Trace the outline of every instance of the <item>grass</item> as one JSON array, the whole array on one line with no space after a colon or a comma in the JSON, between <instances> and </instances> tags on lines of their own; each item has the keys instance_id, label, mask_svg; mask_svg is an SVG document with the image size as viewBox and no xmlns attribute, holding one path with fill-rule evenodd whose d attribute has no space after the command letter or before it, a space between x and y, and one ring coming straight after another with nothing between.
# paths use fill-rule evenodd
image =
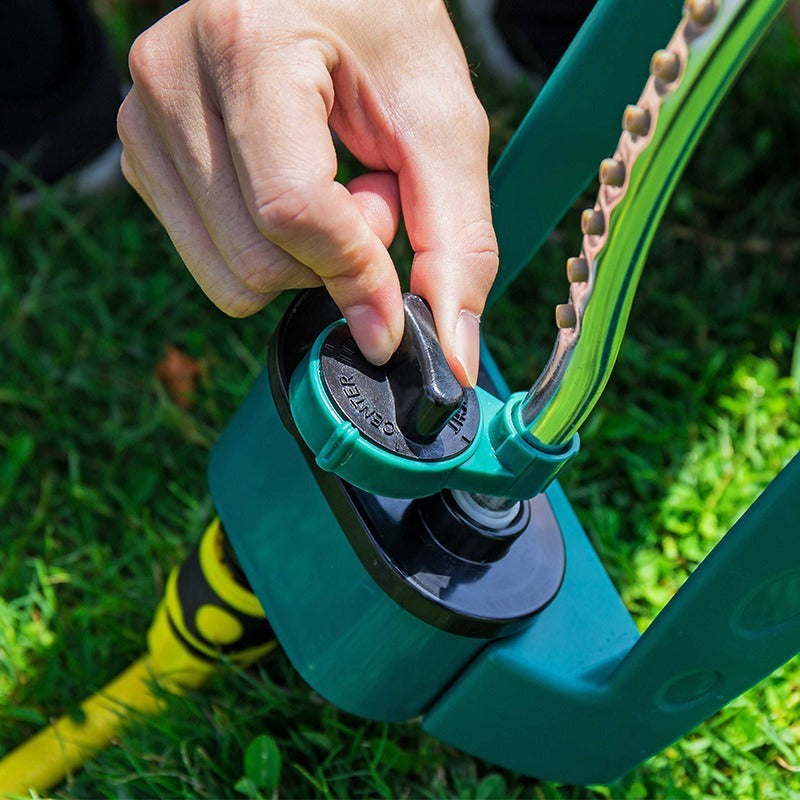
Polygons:
<instances>
[{"instance_id":1,"label":"grass","mask_svg":"<svg viewBox=\"0 0 800 800\"><path fill-rule=\"evenodd\" d=\"M228 320L209 305L189 278L162 232L130 191L109 198L61 203L50 197L34 215L24 217L12 208L0 220L0 505L0 753L5 751L102 684L137 656L168 569L187 555L212 513L205 482L207 451L261 368L269 336L285 299L251 320ZM679 187L652 250L616 370L600 405L582 430L584 450L561 481L636 620L644 627L696 564L800 446L800 381L798 332L800 293L795 277L800 244L800 51L786 27L774 30L721 109ZM57 790L56 797L245 797L271 794L280 761L279 796L481 798L800 797L800 663L797 658L706 723L614 785L590 788L538 783L472 758L423 735L415 722L387 726L350 717L316 697L278 652L252 671L225 671L206 692L169 700L168 714L132 726L113 746ZM579 242L573 212L486 323L486 336L513 387L528 386L550 353L552 305L565 299L563 263ZM193 408L187 412L172 404L154 374L167 344L175 344L203 365ZM136 29L160 10L151 4L101 4L120 52ZM524 109L525 96L482 89L499 149Z\"/></svg>"}]
</instances>

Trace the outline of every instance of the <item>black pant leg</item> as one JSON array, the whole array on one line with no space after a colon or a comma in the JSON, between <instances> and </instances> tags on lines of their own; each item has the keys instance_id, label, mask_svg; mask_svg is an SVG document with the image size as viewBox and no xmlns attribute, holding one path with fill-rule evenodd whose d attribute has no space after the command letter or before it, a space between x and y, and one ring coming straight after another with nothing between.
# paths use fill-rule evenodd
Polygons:
<instances>
[{"instance_id":1,"label":"black pant leg","mask_svg":"<svg viewBox=\"0 0 800 800\"><path fill-rule=\"evenodd\" d=\"M9 161L20 160L42 180L53 181L86 162L106 148L116 136L116 111L121 101L119 74L101 27L84 0L0 0L0 180L5 176Z\"/></svg>"},{"instance_id":2,"label":"black pant leg","mask_svg":"<svg viewBox=\"0 0 800 800\"><path fill-rule=\"evenodd\" d=\"M556 65L595 4L595 0L498 0L494 14L496 23L516 58L534 71L551 72Z\"/></svg>"}]
</instances>

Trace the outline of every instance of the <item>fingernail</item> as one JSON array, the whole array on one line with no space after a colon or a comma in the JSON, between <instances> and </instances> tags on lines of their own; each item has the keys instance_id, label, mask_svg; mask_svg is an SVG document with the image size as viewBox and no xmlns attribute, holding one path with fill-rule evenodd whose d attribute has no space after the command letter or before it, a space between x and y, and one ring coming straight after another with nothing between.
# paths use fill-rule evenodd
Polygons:
<instances>
[{"instance_id":1,"label":"fingernail","mask_svg":"<svg viewBox=\"0 0 800 800\"><path fill-rule=\"evenodd\" d=\"M364 356L373 364L380 365L386 363L394 352L396 342L381 316L371 306L357 305L345 310L344 314L354 338Z\"/></svg>"},{"instance_id":2,"label":"fingernail","mask_svg":"<svg viewBox=\"0 0 800 800\"><path fill-rule=\"evenodd\" d=\"M463 309L459 315L456 323L454 340L455 355L465 372L470 385L474 387L477 381L479 364L480 328L480 317L472 312Z\"/></svg>"}]
</instances>

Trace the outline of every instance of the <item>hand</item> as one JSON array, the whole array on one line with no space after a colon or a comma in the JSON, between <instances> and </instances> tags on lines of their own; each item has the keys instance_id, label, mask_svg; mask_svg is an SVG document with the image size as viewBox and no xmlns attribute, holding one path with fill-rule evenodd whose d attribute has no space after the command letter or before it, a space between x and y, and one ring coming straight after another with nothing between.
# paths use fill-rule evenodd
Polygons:
<instances>
[{"instance_id":1,"label":"hand","mask_svg":"<svg viewBox=\"0 0 800 800\"><path fill-rule=\"evenodd\" d=\"M159 218L198 283L214 303L231 316L245 316L260 310L282 290L324 284L344 315L363 354L377 365L389 359L403 333L403 317L399 282L387 249L396 232L401 210L414 252L410 290L425 296L432 308L445 354L462 383L474 384L477 375L479 318L497 269L497 246L491 222L487 170L488 122L473 89L463 52L442 0L190 0L147 30L134 43L129 58L134 87L120 109L118 128L124 147L122 165L125 176ZM330 128L370 171L345 187L335 181L337 163Z\"/></svg>"}]
</instances>

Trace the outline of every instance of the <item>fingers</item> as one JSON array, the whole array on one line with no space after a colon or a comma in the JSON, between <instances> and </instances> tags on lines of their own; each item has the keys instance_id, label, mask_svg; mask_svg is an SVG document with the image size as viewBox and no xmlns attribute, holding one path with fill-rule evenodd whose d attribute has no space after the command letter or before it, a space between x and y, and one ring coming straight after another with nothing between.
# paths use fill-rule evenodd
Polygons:
<instances>
[{"instance_id":1,"label":"fingers","mask_svg":"<svg viewBox=\"0 0 800 800\"><path fill-rule=\"evenodd\" d=\"M261 2L238 0L222 3L190 0L139 38L131 51L130 66L136 89L120 111L120 134L125 146L126 173L166 226L188 266L213 301L229 313L248 314L283 289L323 282L342 310L363 353L374 363L386 362L402 336L403 318L399 282L387 250L402 210L415 254L411 287L431 302L444 351L462 383L474 383L477 374L479 318L498 263L491 222L487 172L488 124L472 89L466 62L442 2L332 4L276 0L267 16ZM346 188L336 181L336 155L328 126L329 120L355 154L372 170L392 170L363 176Z\"/></svg>"},{"instance_id":2,"label":"fingers","mask_svg":"<svg viewBox=\"0 0 800 800\"><path fill-rule=\"evenodd\" d=\"M131 72L136 85L121 107L117 126L130 163L139 175L139 183L148 188L151 201L170 234L192 275L220 309L236 317L255 312L280 290L321 284L310 270L273 243L267 241L252 222L242 197L221 121L205 104L197 61L183 46L165 52L165 43L179 42L186 26L186 8L180 8L160 21L157 34L149 32L139 37L130 53Z\"/></svg>"},{"instance_id":3,"label":"fingers","mask_svg":"<svg viewBox=\"0 0 800 800\"><path fill-rule=\"evenodd\" d=\"M380 111L363 124L363 93L350 88L359 81L340 78L336 88L338 101L330 120L345 144L365 163L397 172L404 222L415 253L410 288L427 299L434 313L438 334L449 363L463 384L476 383L479 355L479 320L498 265L497 245L491 221L488 175L488 120L472 88L468 65L443 3L395 5L402 30L413 32L409 40L396 36L386 41L380 79L370 83Z\"/></svg>"},{"instance_id":4,"label":"fingers","mask_svg":"<svg viewBox=\"0 0 800 800\"><path fill-rule=\"evenodd\" d=\"M328 68L318 51L302 42L293 42L290 48L281 51L272 59L265 57L263 67L240 94L226 93L217 98L243 196L251 217L261 234L318 274L349 323L353 336L365 356L375 364L385 363L397 347L403 331L403 316L398 277L385 246L396 228L398 211L387 178L372 178L363 183L356 199L336 179L336 157L327 122L333 92ZM376 234L365 213L383 229ZM260 127L254 120L266 120Z\"/></svg>"},{"instance_id":5,"label":"fingers","mask_svg":"<svg viewBox=\"0 0 800 800\"><path fill-rule=\"evenodd\" d=\"M396 174L389 172L375 172L362 175L351 181L347 187L369 227L373 230L385 247L391 244L396 235L400 217L400 197Z\"/></svg>"},{"instance_id":6,"label":"fingers","mask_svg":"<svg viewBox=\"0 0 800 800\"><path fill-rule=\"evenodd\" d=\"M233 272L218 248L161 140L154 131L134 89L120 108L118 127L125 147L122 160L123 173L164 226L187 267L208 297L225 312L234 317L247 316L261 309L275 297L279 290L256 291L248 288ZM265 268L282 275L285 284L297 286L319 285L319 279L271 243L265 243L272 250L264 252Z\"/></svg>"},{"instance_id":7,"label":"fingers","mask_svg":"<svg viewBox=\"0 0 800 800\"><path fill-rule=\"evenodd\" d=\"M398 279L386 248L396 229L400 209L392 181L380 176L355 185L356 197L336 181L336 157L327 122L332 96L330 52L312 37L266 36L247 4L206 4L192 29L201 31L193 56L176 61L167 43L179 40L191 10L186 5L159 22L159 36L146 36L131 50L131 70L139 98L151 127L149 138L159 140L165 160L170 161L214 247L240 285L240 295L247 297L323 282L347 318L357 342L368 359L381 364L389 358L402 336L403 318ZM197 280L207 286L220 267L218 258L205 268L190 253L188 262ZM152 156L143 154L145 136L141 136L136 154L139 168L147 172ZM139 177L158 207L158 184ZM213 300L228 312L228 300L212 296ZM165 221L175 212L158 208ZM192 236L194 247L204 236ZM186 213L185 196L179 207ZM148 174L158 175L153 164Z\"/></svg>"}]
</instances>

